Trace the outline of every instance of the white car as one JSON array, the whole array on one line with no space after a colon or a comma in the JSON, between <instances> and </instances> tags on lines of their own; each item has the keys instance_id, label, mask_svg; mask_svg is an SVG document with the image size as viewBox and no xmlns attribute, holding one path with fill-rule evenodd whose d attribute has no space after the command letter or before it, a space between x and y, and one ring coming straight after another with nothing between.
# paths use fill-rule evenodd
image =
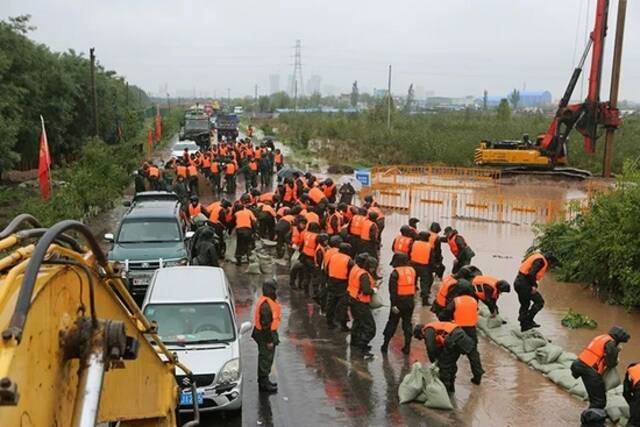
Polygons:
<instances>
[{"instance_id":1,"label":"white car","mask_svg":"<svg viewBox=\"0 0 640 427\"><path fill-rule=\"evenodd\" d=\"M176 353L179 360L191 370L196 383L199 411L240 410L242 403L242 376L239 339L251 329L251 322L244 322L238 329L235 317L235 308L232 292L224 271L217 267L195 266L160 268L154 275L145 297L143 305L143 312L148 319L157 323L159 335L169 350ZM189 388L191 384L187 377L178 375L177 380L180 391L180 412L189 412L193 410L193 398Z\"/></svg>"},{"instance_id":2,"label":"white car","mask_svg":"<svg viewBox=\"0 0 640 427\"><path fill-rule=\"evenodd\" d=\"M199 146L194 141L188 140L184 140L176 143L172 148L171 153L171 157L181 158L186 147L188 150L189 154L194 153L199 150Z\"/></svg>"}]
</instances>

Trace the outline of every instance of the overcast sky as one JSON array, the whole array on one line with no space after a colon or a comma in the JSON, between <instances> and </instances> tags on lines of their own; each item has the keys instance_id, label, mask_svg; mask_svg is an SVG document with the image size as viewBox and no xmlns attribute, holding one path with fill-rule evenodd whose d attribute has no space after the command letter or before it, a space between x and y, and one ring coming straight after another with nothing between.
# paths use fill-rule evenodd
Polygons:
<instances>
[{"instance_id":1,"label":"overcast sky","mask_svg":"<svg viewBox=\"0 0 640 427\"><path fill-rule=\"evenodd\" d=\"M358 80L361 90L386 87L388 63L393 65L392 92L404 95L410 83L443 96L480 96L485 88L492 95L502 95L513 89L550 90L555 100L559 98L584 47L586 30L591 31L596 0L404 0L388 1L364 0L75 0L0 0L0 18L30 13L37 30L30 36L58 51L70 48L86 52L94 45L99 62L154 94L166 83L171 95L186 91L226 96L228 87L232 96L252 95L256 83L260 94L269 92L269 74L280 74L280 88L286 88L286 80L293 70L295 39L302 42L302 70L305 82L312 74L322 77L321 91L349 91L354 80ZM628 1L620 98L640 100L640 1ZM603 99L608 98L612 48L618 0L611 0L610 23L604 68Z\"/></svg>"}]
</instances>

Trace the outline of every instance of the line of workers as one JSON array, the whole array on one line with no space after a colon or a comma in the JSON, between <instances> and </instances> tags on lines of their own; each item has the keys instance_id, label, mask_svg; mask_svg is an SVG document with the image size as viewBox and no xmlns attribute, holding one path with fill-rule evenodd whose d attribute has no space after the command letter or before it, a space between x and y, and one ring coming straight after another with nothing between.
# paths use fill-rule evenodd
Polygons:
<instances>
[{"instance_id":1,"label":"line of workers","mask_svg":"<svg viewBox=\"0 0 640 427\"><path fill-rule=\"evenodd\" d=\"M385 221L384 213L372 196L366 196L361 207L351 204L351 197L343 198L336 204L338 192L332 179L319 180L313 175L294 172L272 191L259 192L254 181L247 185L248 191L233 203L225 199L203 206L195 195L191 197L185 212L198 225L192 251L193 263L218 266L218 256L224 252L224 231L235 232L237 237L236 260L238 265L250 255L256 237L275 240L277 256L290 258L295 252L298 261L291 263L290 288L302 290L320 305L329 328L351 333L350 346L367 360L372 357L370 342L377 332L370 305L377 292L379 253ZM412 338L424 340L429 361L438 362L441 379L449 392L453 393L458 360L461 355L467 355L472 373L471 383L479 385L484 372L477 346L478 302L483 301L494 318L499 313L497 302L501 294L511 291L508 281L484 274L471 264L474 253L463 236L451 227L446 227L442 236L440 224L433 222L427 231L418 231L418 218L411 218L392 242L391 272L388 282L391 306L388 320L383 331L382 353L387 354L389 343L401 322L405 341L401 352L409 355ZM572 374L583 381L589 397L590 407L581 415L584 421L594 425L605 420L606 393L603 378L606 369L615 369L621 344L630 338L625 330L615 325L607 334L596 337L580 355L571 368ZM263 285L263 295L256 304L253 336L259 347L258 382L261 391L277 392L277 384L269 380L281 318L276 281L268 280ZM520 306L518 318L522 332L541 326L533 320L544 305L544 299L538 289L540 281L555 258L549 253L533 253L526 258L519 268L514 283ZM624 384L624 395L631 408L630 425L640 425L640 363L627 368ZM411 325L417 294L423 307L430 306L438 320L425 324ZM441 243L446 243L455 259L450 274L445 277ZM440 278L440 285L432 301L431 292L435 277ZM246 147L252 144L245 142L234 147ZM275 164L279 169L284 165L281 161Z\"/></svg>"}]
</instances>

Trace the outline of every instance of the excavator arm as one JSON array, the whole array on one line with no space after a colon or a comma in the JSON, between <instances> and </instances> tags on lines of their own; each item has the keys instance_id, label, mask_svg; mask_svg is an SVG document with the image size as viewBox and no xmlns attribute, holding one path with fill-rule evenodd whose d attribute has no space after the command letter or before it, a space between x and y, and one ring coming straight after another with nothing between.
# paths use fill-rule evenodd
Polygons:
<instances>
[{"instance_id":1,"label":"excavator arm","mask_svg":"<svg viewBox=\"0 0 640 427\"><path fill-rule=\"evenodd\" d=\"M20 215L0 235L0 418L3 426L93 426L99 423L118 422L123 426L175 426L177 422L177 401L179 392L174 369L179 368L191 375L163 345L154 328L140 312L118 275L114 273L89 229L77 221L63 221L46 230L30 215ZM82 246L70 233L81 236L88 244L89 248ZM196 406L195 419L188 425L196 425L199 417ZM195 403L195 381L192 388ZM27 224L36 228L24 229Z\"/></svg>"}]
</instances>

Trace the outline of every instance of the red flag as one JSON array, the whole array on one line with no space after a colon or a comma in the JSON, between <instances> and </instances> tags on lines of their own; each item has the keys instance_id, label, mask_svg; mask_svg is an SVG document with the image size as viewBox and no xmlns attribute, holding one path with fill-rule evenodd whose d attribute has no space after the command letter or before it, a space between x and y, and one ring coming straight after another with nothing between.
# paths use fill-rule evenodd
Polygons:
<instances>
[{"instance_id":1,"label":"red flag","mask_svg":"<svg viewBox=\"0 0 640 427\"><path fill-rule=\"evenodd\" d=\"M156 142L159 142L161 138L162 129L161 118L159 108L157 108L157 111L155 119L155 134Z\"/></svg>"},{"instance_id":2,"label":"red flag","mask_svg":"<svg viewBox=\"0 0 640 427\"><path fill-rule=\"evenodd\" d=\"M152 152L153 148L153 132L151 128L149 128L148 131L147 139L148 147L148 155L150 156Z\"/></svg>"},{"instance_id":3,"label":"red flag","mask_svg":"<svg viewBox=\"0 0 640 427\"><path fill-rule=\"evenodd\" d=\"M43 117L41 116L42 127L39 144L40 144L39 151L39 163L38 172L39 184L42 196L44 200L49 200L51 189L50 171L51 161L44 121Z\"/></svg>"}]
</instances>

